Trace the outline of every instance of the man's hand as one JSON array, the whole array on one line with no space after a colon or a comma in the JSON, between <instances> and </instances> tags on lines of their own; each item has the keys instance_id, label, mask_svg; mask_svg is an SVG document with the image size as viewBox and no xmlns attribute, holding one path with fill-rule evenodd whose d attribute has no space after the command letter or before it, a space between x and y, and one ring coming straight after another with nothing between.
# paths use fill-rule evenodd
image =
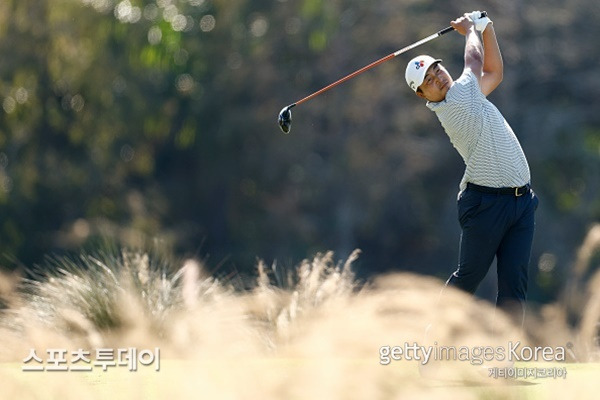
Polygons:
<instances>
[{"instance_id":1,"label":"man's hand","mask_svg":"<svg viewBox=\"0 0 600 400\"><path fill-rule=\"evenodd\" d=\"M458 32L462 35L466 35L469 30L474 26L473 22L470 17L469 14L464 14L463 16L453 21L451 21L451 26Z\"/></svg>"},{"instance_id":2,"label":"man's hand","mask_svg":"<svg viewBox=\"0 0 600 400\"><path fill-rule=\"evenodd\" d=\"M474 11L472 12L467 14L471 19L473 22L475 26L475 28L478 32L482 32L486 29L489 24L493 24L493 23L487 16L483 17L481 17L481 11Z\"/></svg>"}]
</instances>

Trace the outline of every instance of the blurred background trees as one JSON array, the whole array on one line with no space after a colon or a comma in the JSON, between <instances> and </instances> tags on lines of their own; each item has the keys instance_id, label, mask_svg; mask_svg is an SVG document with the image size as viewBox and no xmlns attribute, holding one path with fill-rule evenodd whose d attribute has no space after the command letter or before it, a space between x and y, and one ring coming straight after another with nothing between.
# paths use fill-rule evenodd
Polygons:
<instances>
[{"instance_id":1,"label":"blurred background trees","mask_svg":"<svg viewBox=\"0 0 600 400\"><path fill-rule=\"evenodd\" d=\"M445 278L456 265L459 232L455 200L464 166L433 114L406 88L403 75L406 61L420 52L442 57L453 77L461 74L463 37L450 34L367 73L295 109L292 134L282 136L276 122L277 112L284 106L374 60L447 26L450 20L471 9L486 9L494 22L505 62L505 81L490 97L510 122L528 155L535 189L541 197L531 270L532 301L553 301L568 276L577 248L593 222L600 220L600 119L598 100L600 77L597 64L600 5L590 0L523 2L517 0L449 3L430 1L280 0L4 0L0 6L0 254L27 266L38 263L49 253L74 251L102 236L134 247L150 237L177 255L205 258L210 268L252 273L257 257L288 266L317 252L331 249L344 258L355 248L363 249L357 273L364 278L389 270L410 270ZM493 297L492 280L481 287L482 297Z\"/></svg>"}]
</instances>

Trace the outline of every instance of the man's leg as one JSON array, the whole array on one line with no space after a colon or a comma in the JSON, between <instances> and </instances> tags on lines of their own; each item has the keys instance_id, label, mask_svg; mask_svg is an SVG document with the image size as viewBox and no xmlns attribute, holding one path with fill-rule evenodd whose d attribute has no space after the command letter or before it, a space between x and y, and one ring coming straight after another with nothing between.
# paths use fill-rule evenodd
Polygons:
<instances>
[{"instance_id":1,"label":"man's leg","mask_svg":"<svg viewBox=\"0 0 600 400\"><path fill-rule=\"evenodd\" d=\"M522 326L524 318L525 307L528 284L528 270L535 226L535 211L538 201L533 192L515 200L515 210L518 217L513 226L508 230L499 247L497 256L498 260L497 267L498 283L497 306L507 312L518 326Z\"/></svg>"},{"instance_id":2,"label":"man's leg","mask_svg":"<svg viewBox=\"0 0 600 400\"><path fill-rule=\"evenodd\" d=\"M470 293L474 293L488 271L498 248L505 226L504 209L497 204L499 199L496 195L483 194L473 190L467 190L461 196L458 203L459 215L459 220L462 230L460 242L458 269L451 275L446 284L459 288Z\"/></svg>"}]
</instances>

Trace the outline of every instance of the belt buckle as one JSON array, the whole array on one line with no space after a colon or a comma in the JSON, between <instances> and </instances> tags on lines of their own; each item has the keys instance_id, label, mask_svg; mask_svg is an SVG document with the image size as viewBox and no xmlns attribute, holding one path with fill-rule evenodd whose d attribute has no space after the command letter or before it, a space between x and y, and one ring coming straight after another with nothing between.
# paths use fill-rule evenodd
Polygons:
<instances>
[{"instance_id":1,"label":"belt buckle","mask_svg":"<svg viewBox=\"0 0 600 400\"><path fill-rule=\"evenodd\" d=\"M520 188L519 187L515 187L515 197L519 197L523 195L523 193L520 194L519 191Z\"/></svg>"}]
</instances>

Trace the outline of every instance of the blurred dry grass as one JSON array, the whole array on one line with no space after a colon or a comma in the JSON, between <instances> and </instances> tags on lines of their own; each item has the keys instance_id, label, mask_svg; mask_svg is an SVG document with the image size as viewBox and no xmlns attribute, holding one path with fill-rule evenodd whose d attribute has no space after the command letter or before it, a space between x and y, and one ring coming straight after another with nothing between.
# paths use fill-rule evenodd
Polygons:
<instances>
[{"instance_id":1,"label":"blurred dry grass","mask_svg":"<svg viewBox=\"0 0 600 400\"><path fill-rule=\"evenodd\" d=\"M441 386L419 376L418 362L396 361L385 367L379 363L380 346L401 346L405 343L476 346L497 346L517 338L526 344L561 346L570 341L574 346L568 357L580 361L598 360L597 328L600 317L600 274L589 282L579 324L573 328L566 323L565 306L549 305L537 315L530 315L526 333L517 330L488 304L448 288L438 301L442 283L435 279L404 273L381 276L361 286L352 274L352 262L360 255L356 251L345 261L335 262L333 253L319 254L288 271L258 263L255 288L243 292L206 274L200 263L189 259L180 268L140 252L123 251L119 254L108 253L50 260L56 272L31 282L3 274L0 278L0 361L11 368L0 369L4 398L164 398L275 399L292 398L355 399L454 398L524 398L524 388L508 380L482 381L477 369L465 362L440 364L435 372L447 382ZM95 374L21 372L22 361L33 347L43 356L48 348L95 350L99 348L161 348L161 372L114 372ZM559 384L577 391L579 398L590 398L599 385L593 381L566 381L549 381L547 387L554 393ZM600 242L590 239L584 244L589 263ZM425 329L432 322L435 328L425 337Z\"/></svg>"}]
</instances>

